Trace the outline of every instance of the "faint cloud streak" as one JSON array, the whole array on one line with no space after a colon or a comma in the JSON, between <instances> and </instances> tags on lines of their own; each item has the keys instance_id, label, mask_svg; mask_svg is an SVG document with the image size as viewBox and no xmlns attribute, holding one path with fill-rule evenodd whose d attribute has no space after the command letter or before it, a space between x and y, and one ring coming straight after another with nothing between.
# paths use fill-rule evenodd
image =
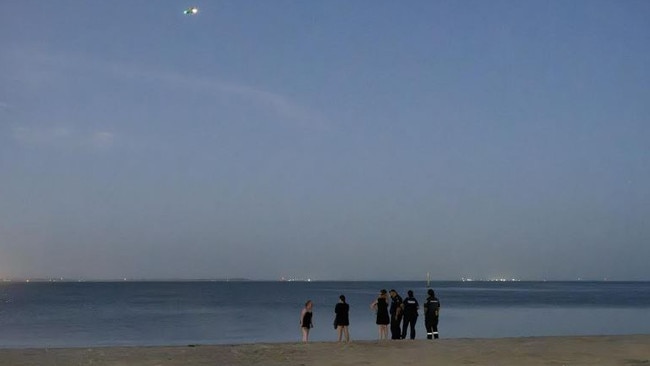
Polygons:
<instances>
[{"instance_id":1,"label":"faint cloud streak","mask_svg":"<svg viewBox=\"0 0 650 366\"><path fill-rule=\"evenodd\" d=\"M284 95L241 84L225 82L207 78L202 78L170 72L145 70L129 67L117 67L113 65L112 70L125 76L145 78L162 82L177 87L202 90L222 94L238 96L251 101L261 107L269 109L278 115L288 121L306 128L327 129L328 124L324 116L310 108L300 105Z\"/></svg>"},{"instance_id":2,"label":"faint cloud streak","mask_svg":"<svg viewBox=\"0 0 650 366\"><path fill-rule=\"evenodd\" d=\"M113 143L114 138L114 134L107 132L94 132L90 137L88 141L92 144L93 147L102 149L110 147Z\"/></svg>"},{"instance_id":3,"label":"faint cloud streak","mask_svg":"<svg viewBox=\"0 0 650 366\"><path fill-rule=\"evenodd\" d=\"M115 77L130 80L145 80L157 82L178 88L185 88L193 90L201 90L205 92L239 97L244 99L258 107L270 110L286 122L305 128L326 129L329 124L326 119L321 113L300 104L288 97L281 94L242 84L226 82L212 78L189 75L171 71L157 70L136 65L130 65L91 58L81 55L61 54L27 48L20 50L15 50L11 53L20 67L22 77L27 85L40 85L46 80L56 80L62 69L83 70L104 73ZM45 70L51 69L49 73ZM36 72L37 76L32 75Z\"/></svg>"},{"instance_id":4,"label":"faint cloud streak","mask_svg":"<svg viewBox=\"0 0 650 366\"><path fill-rule=\"evenodd\" d=\"M89 147L99 149L106 149L112 147L114 140L114 134L109 132L104 131L88 133L78 133L68 128L62 127L47 128L41 127L16 127L12 129L12 136L15 141L22 145L36 147L63 148L74 148Z\"/></svg>"},{"instance_id":5,"label":"faint cloud streak","mask_svg":"<svg viewBox=\"0 0 650 366\"><path fill-rule=\"evenodd\" d=\"M17 142L27 145L55 145L66 142L70 138L71 134L69 130L65 128L45 128L23 127L13 128L12 135Z\"/></svg>"}]
</instances>

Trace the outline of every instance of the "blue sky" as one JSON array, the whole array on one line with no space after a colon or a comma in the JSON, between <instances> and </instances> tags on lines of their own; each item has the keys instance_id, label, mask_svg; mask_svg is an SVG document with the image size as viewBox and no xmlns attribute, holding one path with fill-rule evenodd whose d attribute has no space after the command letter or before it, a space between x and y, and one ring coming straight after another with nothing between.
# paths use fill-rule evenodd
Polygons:
<instances>
[{"instance_id":1,"label":"blue sky","mask_svg":"<svg viewBox=\"0 0 650 366\"><path fill-rule=\"evenodd\" d=\"M513 277L533 279L650 279L650 77L650 3L644 1L144 1L5 1L0 16L0 259L0 277L163 278L246 277L260 279L307 277L322 279L420 279L428 272L437 279ZM197 16L183 16L182 10L195 4L201 10Z\"/></svg>"}]
</instances>

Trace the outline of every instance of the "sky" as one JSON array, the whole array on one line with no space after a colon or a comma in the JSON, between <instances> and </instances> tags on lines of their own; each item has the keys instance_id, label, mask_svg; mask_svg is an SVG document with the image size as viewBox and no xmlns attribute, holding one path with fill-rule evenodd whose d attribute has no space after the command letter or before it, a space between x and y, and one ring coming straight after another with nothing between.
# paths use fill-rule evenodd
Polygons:
<instances>
[{"instance_id":1,"label":"sky","mask_svg":"<svg viewBox=\"0 0 650 366\"><path fill-rule=\"evenodd\" d=\"M359 1L235 0L84 1L1 0L0 23L0 278L62 277L87 279L302 278L329 280L396 280L481 278L650 280L650 2L643 0L465 0ZM196 16L182 15L189 5L200 8Z\"/></svg>"}]
</instances>

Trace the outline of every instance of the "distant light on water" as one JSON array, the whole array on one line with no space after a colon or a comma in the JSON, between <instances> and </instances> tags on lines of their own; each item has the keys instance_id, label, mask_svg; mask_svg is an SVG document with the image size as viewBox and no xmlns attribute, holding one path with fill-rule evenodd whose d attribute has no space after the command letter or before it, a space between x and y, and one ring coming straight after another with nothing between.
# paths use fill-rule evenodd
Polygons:
<instances>
[{"instance_id":1,"label":"distant light on water","mask_svg":"<svg viewBox=\"0 0 650 366\"><path fill-rule=\"evenodd\" d=\"M463 277L461 279L462 282L471 282L475 281L486 282L517 282L521 281L521 279L513 278L507 279L509 278L500 278L480 279L475 279Z\"/></svg>"}]
</instances>

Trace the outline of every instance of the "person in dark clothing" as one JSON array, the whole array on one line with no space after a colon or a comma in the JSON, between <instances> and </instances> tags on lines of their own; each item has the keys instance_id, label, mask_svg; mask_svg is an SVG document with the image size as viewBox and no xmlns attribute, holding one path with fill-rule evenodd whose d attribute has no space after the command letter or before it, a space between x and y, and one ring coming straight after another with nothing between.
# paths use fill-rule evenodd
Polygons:
<instances>
[{"instance_id":1,"label":"person in dark clothing","mask_svg":"<svg viewBox=\"0 0 650 366\"><path fill-rule=\"evenodd\" d=\"M402 298L393 288L389 292L392 301L391 302L389 313L390 315L391 339L398 340L401 338L401 328L400 326L402 318Z\"/></svg>"},{"instance_id":2,"label":"person in dark clothing","mask_svg":"<svg viewBox=\"0 0 650 366\"><path fill-rule=\"evenodd\" d=\"M349 304L346 303L346 299L344 295L340 295L339 299L341 300L336 304L335 309L335 314L336 314L334 323L336 327L338 334L338 340L340 343L344 335L345 337L345 341L349 343L349 332L348 328L349 324Z\"/></svg>"},{"instance_id":3,"label":"person in dark clothing","mask_svg":"<svg viewBox=\"0 0 650 366\"><path fill-rule=\"evenodd\" d=\"M425 326L427 333L427 339L433 339L431 338L439 339L438 326L440 304L439 299L435 297L435 293L433 289L428 289L428 296L424 305L425 319Z\"/></svg>"},{"instance_id":4,"label":"person in dark clothing","mask_svg":"<svg viewBox=\"0 0 650 366\"><path fill-rule=\"evenodd\" d=\"M305 307L302 309L300 319L300 324L302 332L302 342L308 342L309 334L310 329L313 328L312 318L312 314L313 304L312 300L308 300L305 304Z\"/></svg>"},{"instance_id":5,"label":"person in dark clothing","mask_svg":"<svg viewBox=\"0 0 650 366\"><path fill-rule=\"evenodd\" d=\"M382 289L378 297L370 306L372 310L376 311L376 323L379 328L379 339L382 340L387 339L388 329L388 324L390 323L390 319L388 309L388 296L386 290Z\"/></svg>"},{"instance_id":6,"label":"person in dark clothing","mask_svg":"<svg viewBox=\"0 0 650 366\"><path fill-rule=\"evenodd\" d=\"M419 305L418 301L413 297L413 291L409 290L408 293L408 297L403 300L403 318L402 333L401 335L402 339L406 339L407 329L410 325L410 339L415 339L416 332L415 329L415 325L417 321Z\"/></svg>"}]
</instances>

